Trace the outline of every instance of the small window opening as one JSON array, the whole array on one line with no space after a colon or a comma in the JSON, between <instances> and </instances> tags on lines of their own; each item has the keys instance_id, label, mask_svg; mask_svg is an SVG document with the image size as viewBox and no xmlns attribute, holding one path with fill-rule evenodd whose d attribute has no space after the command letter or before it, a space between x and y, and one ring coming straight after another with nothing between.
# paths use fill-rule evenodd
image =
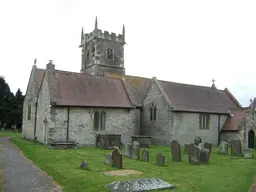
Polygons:
<instances>
[{"instance_id":1,"label":"small window opening","mask_svg":"<svg viewBox=\"0 0 256 192\"><path fill-rule=\"evenodd\" d=\"M153 101L150 105L150 121L156 121L156 105Z\"/></svg>"},{"instance_id":2,"label":"small window opening","mask_svg":"<svg viewBox=\"0 0 256 192\"><path fill-rule=\"evenodd\" d=\"M107 51L107 59L111 59L114 60L114 50L110 48L108 48Z\"/></svg>"}]
</instances>

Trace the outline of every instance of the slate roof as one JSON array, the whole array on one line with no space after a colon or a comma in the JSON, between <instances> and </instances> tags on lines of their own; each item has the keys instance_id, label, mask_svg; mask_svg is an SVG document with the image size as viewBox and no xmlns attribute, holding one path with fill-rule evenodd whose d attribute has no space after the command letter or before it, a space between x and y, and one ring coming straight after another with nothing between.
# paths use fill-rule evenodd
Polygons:
<instances>
[{"instance_id":1,"label":"slate roof","mask_svg":"<svg viewBox=\"0 0 256 192\"><path fill-rule=\"evenodd\" d=\"M246 116L246 110L248 109L244 108L242 109L231 109L230 111L232 115L232 117L229 117L223 126L222 131L236 131L240 130L240 126L243 124L245 116Z\"/></svg>"},{"instance_id":2,"label":"slate roof","mask_svg":"<svg viewBox=\"0 0 256 192\"><path fill-rule=\"evenodd\" d=\"M121 80L119 79L115 79L90 75L79 73L70 72L55 70L55 83L56 105L67 106L81 106L104 107L110 107L131 108L133 107L126 91Z\"/></svg>"},{"instance_id":3,"label":"slate roof","mask_svg":"<svg viewBox=\"0 0 256 192\"><path fill-rule=\"evenodd\" d=\"M214 113L229 114L228 110L241 107L231 98L231 96L228 92L224 90L220 90L210 87L199 86L172 82L162 81L158 80L158 81L164 92L170 101L173 106L174 111L178 111L199 112Z\"/></svg>"}]
</instances>

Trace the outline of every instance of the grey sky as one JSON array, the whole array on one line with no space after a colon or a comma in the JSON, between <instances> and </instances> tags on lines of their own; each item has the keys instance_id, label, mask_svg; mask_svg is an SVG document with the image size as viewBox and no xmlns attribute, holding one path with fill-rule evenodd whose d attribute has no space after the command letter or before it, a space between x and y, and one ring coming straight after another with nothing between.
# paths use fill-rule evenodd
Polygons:
<instances>
[{"instance_id":1,"label":"grey sky","mask_svg":"<svg viewBox=\"0 0 256 192\"><path fill-rule=\"evenodd\" d=\"M153 78L153 75L159 79L178 82L210 86L212 78L216 79L215 85L221 89L228 87L242 105L248 106L250 98L256 96L256 78L255 74L256 68L256 0L250 0L224 0L207 1L192 0L173 1L167 0L142 0L138 1L132 0L100 0L89 1L67 0L11 0L5 1L1 0L0 5L0 51L0 74L4 75L14 93L19 88L25 93L34 58L37 58L37 66L43 69L51 58L58 69L76 71L80 71L81 50L78 48L81 35L81 27L84 26L84 32L91 32L94 26L95 16L98 15L98 25L99 29L117 33L122 33L122 24L125 24L126 30L125 65L127 74Z\"/></svg>"}]
</instances>

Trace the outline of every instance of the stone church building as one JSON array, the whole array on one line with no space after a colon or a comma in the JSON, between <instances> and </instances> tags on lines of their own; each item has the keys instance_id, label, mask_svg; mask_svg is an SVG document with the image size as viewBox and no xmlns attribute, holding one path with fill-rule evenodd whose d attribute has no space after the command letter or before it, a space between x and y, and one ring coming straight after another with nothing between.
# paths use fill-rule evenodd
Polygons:
<instances>
[{"instance_id":1,"label":"stone church building","mask_svg":"<svg viewBox=\"0 0 256 192\"><path fill-rule=\"evenodd\" d=\"M182 144L193 142L196 136L200 136L203 141L208 141L216 145L222 140L228 141L233 138L241 139L248 143L250 138L254 137L254 126L247 130L244 122L246 117L251 118L250 108L243 108L227 88L220 90L213 84L209 87L157 80L154 76L152 79L126 75L124 61L125 27L120 35L99 30L96 18L94 31L85 34L82 29L80 48L81 48L81 72L75 72L57 70L51 59L44 69L37 68L35 64L32 68L26 92L23 110L23 122L22 133L24 138L35 139L44 144L49 144L50 141L74 141L81 145L96 146L96 134L121 134L121 143L131 142L132 136L136 135L145 136L151 136L151 144L169 145L171 140L178 140Z\"/></svg>"}]
</instances>

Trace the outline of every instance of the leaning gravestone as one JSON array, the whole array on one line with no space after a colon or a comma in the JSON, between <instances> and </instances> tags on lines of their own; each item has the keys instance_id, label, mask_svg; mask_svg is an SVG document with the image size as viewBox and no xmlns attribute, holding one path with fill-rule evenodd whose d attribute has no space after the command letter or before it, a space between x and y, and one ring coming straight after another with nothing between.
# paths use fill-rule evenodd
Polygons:
<instances>
[{"instance_id":1,"label":"leaning gravestone","mask_svg":"<svg viewBox=\"0 0 256 192\"><path fill-rule=\"evenodd\" d=\"M156 164L160 166L164 166L165 162L165 156L163 154L159 153L156 155Z\"/></svg>"},{"instance_id":2,"label":"leaning gravestone","mask_svg":"<svg viewBox=\"0 0 256 192\"><path fill-rule=\"evenodd\" d=\"M112 167L119 168L117 169L121 169L123 168L122 155L119 150L118 147L115 147L112 153Z\"/></svg>"},{"instance_id":3,"label":"leaning gravestone","mask_svg":"<svg viewBox=\"0 0 256 192\"><path fill-rule=\"evenodd\" d=\"M245 148L247 149L244 149L244 158L252 158L253 156L253 149L249 148Z\"/></svg>"},{"instance_id":4,"label":"leaning gravestone","mask_svg":"<svg viewBox=\"0 0 256 192\"><path fill-rule=\"evenodd\" d=\"M124 155L130 158L131 158L132 146L132 144L128 143L126 143L125 146L125 150Z\"/></svg>"},{"instance_id":5,"label":"leaning gravestone","mask_svg":"<svg viewBox=\"0 0 256 192\"><path fill-rule=\"evenodd\" d=\"M197 144L202 143L202 141L201 137L195 137L195 142L194 140L195 145L199 145Z\"/></svg>"},{"instance_id":6,"label":"leaning gravestone","mask_svg":"<svg viewBox=\"0 0 256 192\"><path fill-rule=\"evenodd\" d=\"M132 144L132 159L134 159L139 160L140 158L140 144L136 141L135 140Z\"/></svg>"},{"instance_id":7,"label":"leaning gravestone","mask_svg":"<svg viewBox=\"0 0 256 192\"><path fill-rule=\"evenodd\" d=\"M200 163L203 164L209 164L210 154L210 150L206 149L201 149L200 154Z\"/></svg>"},{"instance_id":8,"label":"leaning gravestone","mask_svg":"<svg viewBox=\"0 0 256 192\"><path fill-rule=\"evenodd\" d=\"M219 149L218 154L227 155L228 153L228 143L224 141L221 141L219 145Z\"/></svg>"},{"instance_id":9,"label":"leaning gravestone","mask_svg":"<svg viewBox=\"0 0 256 192\"><path fill-rule=\"evenodd\" d=\"M184 147L184 153L187 154L188 153L189 145L189 144L185 144Z\"/></svg>"},{"instance_id":10,"label":"leaning gravestone","mask_svg":"<svg viewBox=\"0 0 256 192\"><path fill-rule=\"evenodd\" d=\"M174 188L174 186L158 178L138 178L140 179L131 180L127 180L117 181L110 183L104 186L110 191L113 192L139 192L155 190L170 189Z\"/></svg>"},{"instance_id":11,"label":"leaning gravestone","mask_svg":"<svg viewBox=\"0 0 256 192\"><path fill-rule=\"evenodd\" d=\"M200 151L199 147L194 144L193 144L189 146L189 151L188 155L189 159L189 163L192 165L199 165L200 163Z\"/></svg>"},{"instance_id":12,"label":"leaning gravestone","mask_svg":"<svg viewBox=\"0 0 256 192\"><path fill-rule=\"evenodd\" d=\"M176 140L172 140L171 145L171 149L172 161L175 162L181 162L181 154L180 145L178 141Z\"/></svg>"},{"instance_id":13,"label":"leaning gravestone","mask_svg":"<svg viewBox=\"0 0 256 192\"><path fill-rule=\"evenodd\" d=\"M149 162L149 151L145 148L143 149L142 150L142 161L147 162Z\"/></svg>"},{"instance_id":14,"label":"leaning gravestone","mask_svg":"<svg viewBox=\"0 0 256 192\"><path fill-rule=\"evenodd\" d=\"M108 154L106 154L104 164L108 165L112 165L112 154L110 153Z\"/></svg>"},{"instance_id":15,"label":"leaning gravestone","mask_svg":"<svg viewBox=\"0 0 256 192\"><path fill-rule=\"evenodd\" d=\"M240 157L243 156L242 149L242 144L240 140L232 140L230 141L231 151L231 156L236 156Z\"/></svg>"},{"instance_id":16,"label":"leaning gravestone","mask_svg":"<svg viewBox=\"0 0 256 192\"><path fill-rule=\"evenodd\" d=\"M212 145L210 142L205 142L204 144L204 148L209 150L211 153Z\"/></svg>"}]
</instances>

